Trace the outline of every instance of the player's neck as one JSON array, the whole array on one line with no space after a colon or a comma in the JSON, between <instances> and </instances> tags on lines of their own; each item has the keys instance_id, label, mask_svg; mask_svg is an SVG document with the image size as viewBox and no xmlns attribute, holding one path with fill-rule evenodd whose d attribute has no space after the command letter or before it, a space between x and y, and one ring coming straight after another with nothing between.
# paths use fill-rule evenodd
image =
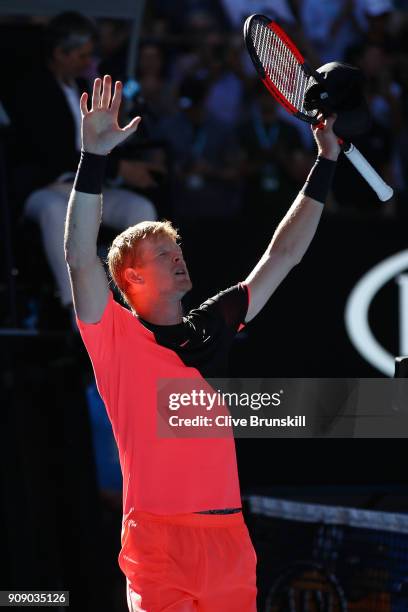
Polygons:
<instances>
[{"instance_id":1,"label":"player's neck","mask_svg":"<svg viewBox=\"0 0 408 612\"><path fill-rule=\"evenodd\" d=\"M132 310L141 318L155 325L175 325L182 322L183 312L181 301L160 300L152 304L141 303L139 300L137 304L132 304Z\"/></svg>"}]
</instances>

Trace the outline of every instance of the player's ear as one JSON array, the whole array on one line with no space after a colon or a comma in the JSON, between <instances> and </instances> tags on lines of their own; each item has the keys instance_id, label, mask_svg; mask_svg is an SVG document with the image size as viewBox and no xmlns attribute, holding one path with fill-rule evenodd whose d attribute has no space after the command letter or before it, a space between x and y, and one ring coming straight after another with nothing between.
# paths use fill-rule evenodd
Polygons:
<instances>
[{"instance_id":1,"label":"player's ear","mask_svg":"<svg viewBox=\"0 0 408 612\"><path fill-rule=\"evenodd\" d=\"M144 283L144 279L142 275L137 272L134 268L126 268L124 272L124 277L127 282L131 284L140 284Z\"/></svg>"}]
</instances>

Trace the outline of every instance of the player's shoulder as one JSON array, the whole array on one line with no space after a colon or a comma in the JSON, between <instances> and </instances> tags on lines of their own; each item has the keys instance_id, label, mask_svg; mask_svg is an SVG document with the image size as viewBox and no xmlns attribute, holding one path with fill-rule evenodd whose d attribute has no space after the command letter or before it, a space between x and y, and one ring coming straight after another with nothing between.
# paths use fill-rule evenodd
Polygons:
<instances>
[{"instance_id":1,"label":"player's shoulder","mask_svg":"<svg viewBox=\"0 0 408 612\"><path fill-rule=\"evenodd\" d=\"M220 291L208 298L197 307L188 313L194 317L207 316L223 316L226 310L233 308L235 304L247 301L248 294L246 285L243 283L238 283Z\"/></svg>"},{"instance_id":2,"label":"player's shoulder","mask_svg":"<svg viewBox=\"0 0 408 612\"><path fill-rule=\"evenodd\" d=\"M115 292L110 288L109 290L107 303L103 315L104 318L107 315L116 320L119 321L125 325L133 324L137 317L132 311L129 305Z\"/></svg>"}]
</instances>

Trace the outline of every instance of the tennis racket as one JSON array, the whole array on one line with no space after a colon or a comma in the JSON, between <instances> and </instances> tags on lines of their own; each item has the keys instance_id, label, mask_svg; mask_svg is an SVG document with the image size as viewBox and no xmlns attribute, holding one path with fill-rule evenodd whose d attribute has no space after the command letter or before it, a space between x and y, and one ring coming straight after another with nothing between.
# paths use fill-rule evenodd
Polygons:
<instances>
[{"instance_id":1,"label":"tennis racket","mask_svg":"<svg viewBox=\"0 0 408 612\"><path fill-rule=\"evenodd\" d=\"M286 111L300 119L311 124L319 124L318 116L320 112L318 109L309 111L304 106L305 94L310 86L321 82L322 76L308 65L299 51L291 40L278 24L262 15L254 14L247 18L244 25L244 37L247 49L254 65L265 86ZM352 143L341 141L343 151L349 160L377 194L381 201L388 201L393 195L393 189L386 183Z\"/></svg>"}]
</instances>

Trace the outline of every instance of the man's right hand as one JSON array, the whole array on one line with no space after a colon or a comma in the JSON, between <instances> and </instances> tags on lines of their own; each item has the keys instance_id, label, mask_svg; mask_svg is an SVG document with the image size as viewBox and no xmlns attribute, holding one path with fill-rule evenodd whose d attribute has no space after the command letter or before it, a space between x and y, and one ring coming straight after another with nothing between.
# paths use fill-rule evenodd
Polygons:
<instances>
[{"instance_id":1,"label":"man's right hand","mask_svg":"<svg viewBox=\"0 0 408 612\"><path fill-rule=\"evenodd\" d=\"M82 119L82 147L84 151L100 155L107 155L112 149L123 141L136 131L141 119L140 117L135 117L125 128L120 128L118 124L118 115L122 94L122 83L116 80L114 94L111 101L111 94L112 80L110 75L105 75L102 82L101 78L96 78L94 82L92 100L92 107L89 111L87 105L88 95L85 91L81 97L80 104Z\"/></svg>"},{"instance_id":2,"label":"man's right hand","mask_svg":"<svg viewBox=\"0 0 408 612\"><path fill-rule=\"evenodd\" d=\"M336 162L341 151L341 149L338 138L333 130L333 125L338 115L334 114L325 119L322 115L318 116L320 123L316 125L311 126L315 141L316 141L319 155Z\"/></svg>"}]
</instances>

